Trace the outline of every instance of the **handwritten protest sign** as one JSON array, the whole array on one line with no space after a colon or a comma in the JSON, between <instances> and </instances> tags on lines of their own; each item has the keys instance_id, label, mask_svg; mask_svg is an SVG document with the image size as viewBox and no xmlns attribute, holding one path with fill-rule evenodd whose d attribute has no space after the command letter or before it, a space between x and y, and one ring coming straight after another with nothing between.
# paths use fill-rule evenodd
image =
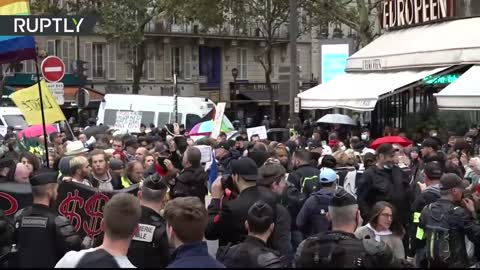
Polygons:
<instances>
[{"instance_id":1,"label":"handwritten protest sign","mask_svg":"<svg viewBox=\"0 0 480 270\"><path fill-rule=\"evenodd\" d=\"M204 145L196 145L195 147L199 149L201 153L201 163L206 163L211 161L212 159L212 149L210 146Z\"/></svg>"},{"instance_id":2,"label":"handwritten protest sign","mask_svg":"<svg viewBox=\"0 0 480 270\"><path fill-rule=\"evenodd\" d=\"M117 111L116 116L116 118L114 126L115 129L139 129L141 124L142 114L142 112L128 111Z\"/></svg>"},{"instance_id":3,"label":"handwritten protest sign","mask_svg":"<svg viewBox=\"0 0 480 270\"><path fill-rule=\"evenodd\" d=\"M257 126L259 127L248 128L247 131L248 139L250 140L252 135L259 135L259 138L263 140L268 138L266 128L265 126Z\"/></svg>"}]
</instances>

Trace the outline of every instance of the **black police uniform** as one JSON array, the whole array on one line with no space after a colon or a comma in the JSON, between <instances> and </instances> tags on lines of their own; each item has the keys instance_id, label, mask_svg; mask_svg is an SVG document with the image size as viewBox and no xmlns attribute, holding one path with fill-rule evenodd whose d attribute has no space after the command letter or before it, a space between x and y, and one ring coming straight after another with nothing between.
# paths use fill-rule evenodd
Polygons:
<instances>
[{"instance_id":1,"label":"black police uniform","mask_svg":"<svg viewBox=\"0 0 480 270\"><path fill-rule=\"evenodd\" d=\"M167 234L166 233L166 222L161 215L154 210L146 206L142 206L141 217L139 224L140 229L138 234L133 238L128 251L128 257L132 264L140 268L165 268L170 262L170 251ZM143 184L144 186L153 190L162 190L168 188L157 174L154 174L146 178Z\"/></svg>"},{"instance_id":2,"label":"black police uniform","mask_svg":"<svg viewBox=\"0 0 480 270\"><path fill-rule=\"evenodd\" d=\"M378 242L372 239L357 239L353 233L341 231L330 231L309 237L300 244L297 250L295 261L297 268L327 267L338 268L365 268L388 267L404 267L404 261L394 259L391 249L384 242ZM340 207L357 204L355 198L342 189L336 193L331 202L331 206Z\"/></svg>"},{"instance_id":3,"label":"black police uniform","mask_svg":"<svg viewBox=\"0 0 480 270\"><path fill-rule=\"evenodd\" d=\"M247 236L247 239L241 243L230 247L225 255L218 258L227 268L286 268L288 265L279 252L276 251L267 247L265 242L262 240L253 236Z\"/></svg>"},{"instance_id":4,"label":"black police uniform","mask_svg":"<svg viewBox=\"0 0 480 270\"><path fill-rule=\"evenodd\" d=\"M10 221L4 214L3 210L0 209L0 268L5 268L7 267L7 263L9 259L12 247L14 235L14 228Z\"/></svg>"},{"instance_id":5,"label":"black police uniform","mask_svg":"<svg viewBox=\"0 0 480 270\"><path fill-rule=\"evenodd\" d=\"M14 218L15 228L15 238L18 249L17 262L17 266L24 268L38 267L53 268L55 265L68 251L81 249L82 240L70 223L65 217L58 215L57 211L49 206L38 204L32 205L17 212ZM32 186L44 185L57 182L57 173L41 173L30 180Z\"/></svg>"},{"instance_id":6,"label":"black police uniform","mask_svg":"<svg viewBox=\"0 0 480 270\"><path fill-rule=\"evenodd\" d=\"M130 245L128 253L128 257L132 264L140 268L164 268L170 263L170 254L167 234L166 233L166 222L158 213L148 207L142 206L142 213L139 226L140 228L140 232L133 239Z\"/></svg>"}]
</instances>

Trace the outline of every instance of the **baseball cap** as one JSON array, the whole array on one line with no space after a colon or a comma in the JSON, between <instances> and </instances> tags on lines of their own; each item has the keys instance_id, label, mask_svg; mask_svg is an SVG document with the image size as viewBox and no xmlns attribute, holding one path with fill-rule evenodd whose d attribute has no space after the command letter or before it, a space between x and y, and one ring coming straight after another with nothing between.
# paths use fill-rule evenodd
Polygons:
<instances>
[{"instance_id":1,"label":"baseball cap","mask_svg":"<svg viewBox=\"0 0 480 270\"><path fill-rule=\"evenodd\" d=\"M357 205L357 202L354 196L343 189L339 189L335 194L331 201L331 204L329 204L333 207L342 207L352 205Z\"/></svg>"},{"instance_id":2,"label":"baseball cap","mask_svg":"<svg viewBox=\"0 0 480 270\"><path fill-rule=\"evenodd\" d=\"M337 175L335 171L329 168L323 168L320 172L319 179L320 177L320 183L326 184L330 183L334 183L337 179Z\"/></svg>"},{"instance_id":3,"label":"baseball cap","mask_svg":"<svg viewBox=\"0 0 480 270\"><path fill-rule=\"evenodd\" d=\"M387 155L395 153L395 152L399 150L396 148L394 148L392 144L384 143L379 146L376 151L377 153L377 155L382 154Z\"/></svg>"},{"instance_id":4,"label":"baseball cap","mask_svg":"<svg viewBox=\"0 0 480 270\"><path fill-rule=\"evenodd\" d=\"M443 190L449 190L455 188L460 188L464 189L468 187L469 183L466 181L462 180L458 175L451 173L446 173L441 177L440 182L440 189Z\"/></svg>"},{"instance_id":5,"label":"baseball cap","mask_svg":"<svg viewBox=\"0 0 480 270\"><path fill-rule=\"evenodd\" d=\"M424 140L421 145L422 148L426 147L430 147L434 150L437 151L439 148L439 144L437 140L433 138L428 138Z\"/></svg>"},{"instance_id":6,"label":"baseball cap","mask_svg":"<svg viewBox=\"0 0 480 270\"><path fill-rule=\"evenodd\" d=\"M438 161L431 161L426 164L425 167L424 171L426 175L427 175L429 179L439 179L442 177L443 173L443 169L441 165Z\"/></svg>"},{"instance_id":7,"label":"baseball cap","mask_svg":"<svg viewBox=\"0 0 480 270\"><path fill-rule=\"evenodd\" d=\"M258 172L258 169L256 164L255 161L250 158L241 158L243 159L236 160L232 160L230 164L232 174L238 174L244 179L248 181L256 181L260 179L261 177Z\"/></svg>"}]
</instances>

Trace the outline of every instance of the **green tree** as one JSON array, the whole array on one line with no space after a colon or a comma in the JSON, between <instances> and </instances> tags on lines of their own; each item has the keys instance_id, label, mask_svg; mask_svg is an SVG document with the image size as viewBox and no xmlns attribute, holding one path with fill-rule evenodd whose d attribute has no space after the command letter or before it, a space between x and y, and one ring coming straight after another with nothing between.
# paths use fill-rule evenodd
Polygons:
<instances>
[{"instance_id":1,"label":"green tree","mask_svg":"<svg viewBox=\"0 0 480 270\"><path fill-rule=\"evenodd\" d=\"M280 35L281 26L289 22L289 13L290 9L288 0L245 0L241 1L229 0L184 0L184 5L178 5L177 10L183 13L185 18L189 20L196 20L205 25L212 27L217 26L221 28L224 22L230 25L236 30L236 35L241 35L250 27L256 28L263 42L264 46L256 52L255 59L262 67L264 71L265 81L270 97L271 117L275 120L275 104L273 87L271 80L271 76L273 69L272 63L273 49L286 42L281 40ZM297 5L299 9L306 7L308 0L298 0ZM300 25L299 29L301 34L308 29L308 24L305 23Z\"/></svg>"},{"instance_id":2,"label":"green tree","mask_svg":"<svg viewBox=\"0 0 480 270\"><path fill-rule=\"evenodd\" d=\"M311 0L309 3L309 14L312 18L314 24L321 25L327 23L341 23L353 29L358 33L359 44L362 48L372 41L378 34L379 17L382 0Z\"/></svg>"}]
</instances>

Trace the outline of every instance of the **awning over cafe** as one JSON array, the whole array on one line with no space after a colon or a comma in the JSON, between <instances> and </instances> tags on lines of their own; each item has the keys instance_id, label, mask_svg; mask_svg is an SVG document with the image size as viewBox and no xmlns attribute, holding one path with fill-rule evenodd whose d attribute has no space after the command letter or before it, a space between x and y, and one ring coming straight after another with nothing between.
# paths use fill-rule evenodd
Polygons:
<instances>
[{"instance_id":1,"label":"awning over cafe","mask_svg":"<svg viewBox=\"0 0 480 270\"><path fill-rule=\"evenodd\" d=\"M480 25L480 18L475 18L461 19L397 30L385 33L353 55L347 60L346 72L375 72L381 70L385 71L387 70L391 71L395 70L459 65L464 64L474 64L480 62L480 35L478 33Z\"/></svg>"},{"instance_id":2,"label":"awning over cafe","mask_svg":"<svg viewBox=\"0 0 480 270\"><path fill-rule=\"evenodd\" d=\"M392 72L373 72L369 73L359 72L352 72L337 76L336 78L327 83L319 85L299 94L302 109L319 109L342 108L360 111L370 111L374 110L376 102L386 95L396 90L399 90L416 82L423 79L428 76L436 74L446 69L446 67L441 68L427 69Z\"/></svg>"},{"instance_id":3,"label":"awning over cafe","mask_svg":"<svg viewBox=\"0 0 480 270\"><path fill-rule=\"evenodd\" d=\"M468 70L457 80L453 83L448 86L439 93L435 95L437 100L438 108L444 110L480 110L480 65L474 65Z\"/></svg>"}]
</instances>

